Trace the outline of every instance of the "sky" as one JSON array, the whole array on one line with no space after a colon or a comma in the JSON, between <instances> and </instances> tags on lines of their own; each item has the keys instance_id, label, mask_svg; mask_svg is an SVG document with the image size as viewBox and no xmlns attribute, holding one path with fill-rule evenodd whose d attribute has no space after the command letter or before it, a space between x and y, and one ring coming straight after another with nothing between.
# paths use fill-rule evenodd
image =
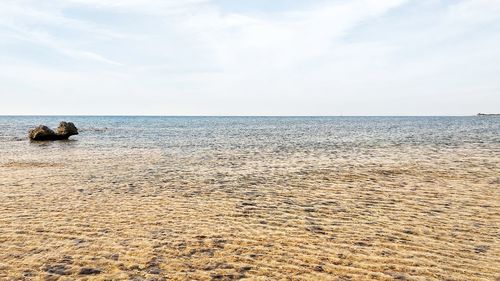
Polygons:
<instances>
[{"instance_id":1,"label":"sky","mask_svg":"<svg viewBox=\"0 0 500 281\"><path fill-rule=\"evenodd\" d=\"M0 115L345 115L472 115L479 112L500 113L500 0L172 0L0 0Z\"/></svg>"}]
</instances>

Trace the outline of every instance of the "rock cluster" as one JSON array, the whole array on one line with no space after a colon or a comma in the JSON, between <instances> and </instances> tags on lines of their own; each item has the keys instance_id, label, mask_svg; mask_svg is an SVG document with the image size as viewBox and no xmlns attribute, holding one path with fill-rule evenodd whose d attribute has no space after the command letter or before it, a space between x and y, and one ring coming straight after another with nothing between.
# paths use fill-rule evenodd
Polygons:
<instances>
[{"instance_id":1,"label":"rock cluster","mask_svg":"<svg viewBox=\"0 0 500 281\"><path fill-rule=\"evenodd\" d=\"M59 126L55 132L47 126L41 125L29 131L29 136L30 140L38 141L57 140L63 140L68 138L73 135L78 135L78 130L75 125L71 122L60 122Z\"/></svg>"}]
</instances>

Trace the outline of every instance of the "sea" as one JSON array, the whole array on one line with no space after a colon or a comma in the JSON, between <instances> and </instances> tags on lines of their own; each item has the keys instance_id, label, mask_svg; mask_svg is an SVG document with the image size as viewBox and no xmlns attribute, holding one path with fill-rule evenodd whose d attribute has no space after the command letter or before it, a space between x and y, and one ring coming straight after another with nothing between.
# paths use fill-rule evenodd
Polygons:
<instances>
[{"instance_id":1,"label":"sea","mask_svg":"<svg viewBox=\"0 0 500 281\"><path fill-rule=\"evenodd\" d=\"M28 130L41 124L56 128L61 121L73 122L79 130L79 135L71 137L70 141L60 141L49 145L41 143L46 147L70 146L77 149L97 150L111 148L133 149L138 148L150 148L183 151L187 153L195 153L199 150L226 148L240 149L275 148L300 149L307 148L328 149L346 147L397 146L406 145L428 145L457 146L465 144L471 144L479 146L500 144L500 118L484 116L452 117L218 117L136 116L0 116L0 151L4 154L18 150L36 150L40 143L27 141Z\"/></svg>"}]
</instances>

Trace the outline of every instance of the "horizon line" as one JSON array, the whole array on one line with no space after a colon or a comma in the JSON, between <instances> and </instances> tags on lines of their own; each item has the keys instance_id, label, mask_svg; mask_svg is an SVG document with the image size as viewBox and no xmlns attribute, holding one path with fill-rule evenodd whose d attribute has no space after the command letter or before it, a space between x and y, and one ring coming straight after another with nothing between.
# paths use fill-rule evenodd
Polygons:
<instances>
[{"instance_id":1,"label":"horizon line","mask_svg":"<svg viewBox=\"0 0 500 281\"><path fill-rule=\"evenodd\" d=\"M77 114L0 114L0 117L464 117L477 116L484 113L475 113L477 114L441 115L166 115L144 114ZM497 115L495 114L484 114L487 115Z\"/></svg>"}]
</instances>

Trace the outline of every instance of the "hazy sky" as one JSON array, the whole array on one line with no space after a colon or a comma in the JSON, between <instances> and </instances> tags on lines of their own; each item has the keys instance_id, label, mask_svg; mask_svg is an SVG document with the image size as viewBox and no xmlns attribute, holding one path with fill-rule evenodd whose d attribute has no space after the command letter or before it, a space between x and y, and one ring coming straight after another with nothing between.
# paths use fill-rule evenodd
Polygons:
<instances>
[{"instance_id":1,"label":"hazy sky","mask_svg":"<svg viewBox=\"0 0 500 281\"><path fill-rule=\"evenodd\" d=\"M0 114L64 114L203 115L465 115L480 112L500 112L500 0L408 0L354 0L346 1L280 0L0 0Z\"/></svg>"}]
</instances>

